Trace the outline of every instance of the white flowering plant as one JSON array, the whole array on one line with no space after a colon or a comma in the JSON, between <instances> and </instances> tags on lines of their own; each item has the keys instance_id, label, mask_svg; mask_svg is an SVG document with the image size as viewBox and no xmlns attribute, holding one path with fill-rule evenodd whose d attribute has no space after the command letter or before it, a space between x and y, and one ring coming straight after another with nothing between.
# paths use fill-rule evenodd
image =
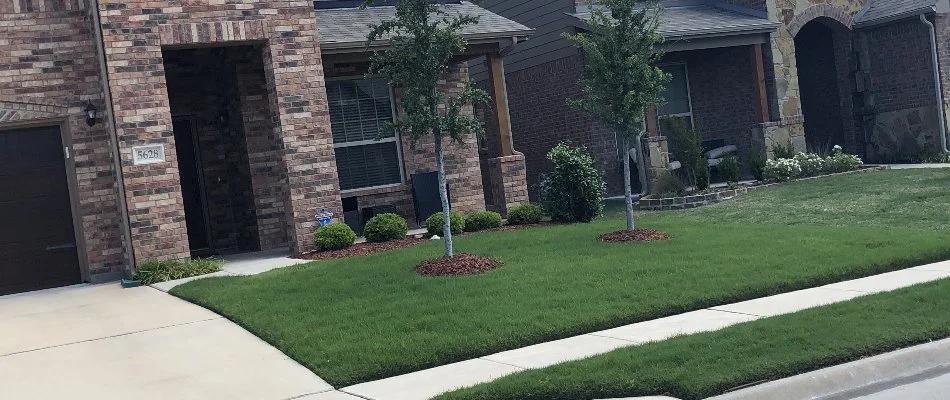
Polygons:
<instances>
[{"instance_id":1,"label":"white flowering plant","mask_svg":"<svg viewBox=\"0 0 950 400\"><path fill-rule=\"evenodd\" d=\"M822 174L826 167L826 159L817 154L811 153L799 153L794 156L794 160L797 161L801 169L800 177L810 177L820 175Z\"/></svg>"},{"instance_id":2,"label":"white flowering plant","mask_svg":"<svg viewBox=\"0 0 950 400\"><path fill-rule=\"evenodd\" d=\"M763 170L763 174L766 180L778 182L785 182L800 176L802 172L802 168L798 161L794 159L779 159L775 160L768 160Z\"/></svg>"}]
</instances>

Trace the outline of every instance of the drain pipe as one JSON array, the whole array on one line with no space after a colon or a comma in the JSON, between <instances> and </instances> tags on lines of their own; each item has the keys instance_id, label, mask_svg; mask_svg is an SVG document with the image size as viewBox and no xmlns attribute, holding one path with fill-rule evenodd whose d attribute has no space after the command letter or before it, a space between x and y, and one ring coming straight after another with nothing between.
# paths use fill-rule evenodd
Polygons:
<instances>
[{"instance_id":1,"label":"drain pipe","mask_svg":"<svg viewBox=\"0 0 950 400\"><path fill-rule=\"evenodd\" d=\"M948 152L947 135L947 130L942 84L939 69L939 61L936 42L936 29L934 24L928 20L926 14L920 14L919 18L921 22L928 26L930 41L932 60L932 65L935 82L935 88L937 104L937 111L939 124L941 148L944 154Z\"/></svg>"}]
</instances>

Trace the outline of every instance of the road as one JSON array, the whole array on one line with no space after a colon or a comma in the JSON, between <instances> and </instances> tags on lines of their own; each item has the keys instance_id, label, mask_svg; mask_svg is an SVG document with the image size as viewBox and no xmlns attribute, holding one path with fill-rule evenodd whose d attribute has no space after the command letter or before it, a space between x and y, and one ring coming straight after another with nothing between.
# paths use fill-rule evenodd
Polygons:
<instances>
[{"instance_id":1,"label":"road","mask_svg":"<svg viewBox=\"0 0 950 400\"><path fill-rule=\"evenodd\" d=\"M874 388L857 395L857 397L849 397L846 399L855 400L941 400L950 399L950 371L944 370L934 374L927 374L908 380L899 381L883 386Z\"/></svg>"}]
</instances>

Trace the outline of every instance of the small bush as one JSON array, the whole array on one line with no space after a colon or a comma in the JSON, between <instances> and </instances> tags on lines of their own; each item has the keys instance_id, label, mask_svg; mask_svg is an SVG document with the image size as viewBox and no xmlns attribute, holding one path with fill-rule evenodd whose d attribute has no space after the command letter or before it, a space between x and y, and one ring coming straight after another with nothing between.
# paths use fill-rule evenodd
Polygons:
<instances>
[{"instance_id":1,"label":"small bush","mask_svg":"<svg viewBox=\"0 0 950 400\"><path fill-rule=\"evenodd\" d=\"M835 154L826 158L824 168L824 173L836 173L852 171L860 168L864 163L858 156L847 154L839 151Z\"/></svg>"},{"instance_id":2,"label":"small bush","mask_svg":"<svg viewBox=\"0 0 950 400\"><path fill-rule=\"evenodd\" d=\"M799 153L792 158L798 163L801 168L801 177L809 177L821 175L826 167L826 159L817 154L805 153Z\"/></svg>"},{"instance_id":3,"label":"small bush","mask_svg":"<svg viewBox=\"0 0 950 400\"><path fill-rule=\"evenodd\" d=\"M726 182L739 182L741 175L741 169L738 161L735 156L730 154L730 155L725 156L718 166L719 171Z\"/></svg>"},{"instance_id":4,"label":"small bush","mask_svg":"<svg viewBox=\"0 0 950 400\"><path fill-rule=\"evenodd\" d=\"M547 156L554 166L554 170L543 177L540 184L540 191L543 209L554 220L560 222L590 222L600 215L603 209L603 201L606 191L606 184L603 176L592 157L581 148L575 148L562 143L554 147Z\"/></svg>"},{"instance_id":5,"label":"small bush","mask_svg":"<svg viewBox=\"0 0 950 400\"><path fill-rule=\"evenodd\" d=\"M757 151L754 151L750 156L747 162L747 167L755 180L760 181L764 180L764 170L767 160L764 154Z\"/></svg>"},{"instance_id":6,"label":"small bush","mask_svg":"<svg viewBox=\"0 0 950 400\"><path fill-rule=\"evenodd\" d=\"M210 258L206 259L182 260L170 260L158 261L154 260L141 262L136 270L135 279L139 280L145 285L150 285L156 283L185 278L203 275L220 271L223 265L223 261L217 259Z\"/></svg>"},{"instance_id":7,"label":"small bush","mask_svg":"<svg viewBox=\"0 0 950 400\"><path fill-rule=\"evenodd\" d=\"M314 244L321 250L335 250L347 248L353 245L357 237L354 231L348 225L339 222L335 222L325 226L318 228L314 235Z\"/></svg>"},{"instance_id":8,"label":"small bush","mask_svg":"<svg viewBox=\"0 0 950 400\"><path fill-rule=\"evenodd\" d=\"M778 144L773 144L773 152L774 158L779 159L790 159L794 158L795 154L794 147L790 139L786 146Z\"/></svg>"},{"instance_id":9,"label":"small bush","mask_svg":"<svg viewBox=\"0 0 950 400\"><path fill-rule=\"evenodd\" d=\"M364 228L364 235L367 241L371 243L377 243L405 239L408 232L408 225L405 219L396 214L388 213L374 216L367 223Z\"/></svg>"},{"instance_id":10,"label":"small bush","mask_svg":"<svg viewBox=\"0 0 950 400\"><path fill-rule=\"evenodd\" d=\"M499 213L491 211L476 211L468 214L465 218L465 231L470 232L474 232L492 228L496 228L502 226L502 217Z\"/></svg>"},{"instance_id":11,"label":"small bush","mask_svg":"<svg viewBox=\"0 0 950 400\"><path fill-rule=\"evenodd\" d=\"M508 225L527 225L539 223L543 218L543 213L541 208L533 204L523 204L513 207L508 213L508 217L507 221Z\"/></svg>"},{"instance_id":12,"label":"small bush","mask_svg":"<svg viewBox=\"0 0 950 400\"><path fill-rule=\"evenodd\" d=\"M438 212L429 217L425 222L428 233L431 236L435 235L444 236L444 218L442 212ZM450 213L451 234L459 234L465 231L465 219L458 213L454 211Z\"/></svg>"},{"instance_id":13,"label":"small bush","mask_svg":"<svg viewBox=\"0 0 950 400\"><path fill-rule=\"evenodd\" d=\"M779 159L777 160L768 160L763 172L766 180L778 182L784 182L799 177L802 171L801 167L795 159Z\"/></svg>"},{"instance_id":14,"label":"small bush","mask_svg":"<svg viewBox=\"0 0 950 400\"><path fill-rule=\"evenodd\" d=\"M682 180L670 171L663 171L658 173L654 181L652 194L659 196L663 196L676 197L686 195L686 185Z\"/></svg>"},{"instance_id":15,"label":"small bush","mask_svg":"<svg viewBox=\"0 0 950 400\"><path fill-rule=\"evenodd\" d=\"M704 190L709 187L710 171L708 160L702 146L702 135L698 129L691 129L688 125L687 120L683 118L666 118L662 121L666 127L667 137L669 141L669 147L675 161L679 161L682 165L682 170L685 175L686 183L694 187L698 190Z\"/></svg>"}]
</instances>

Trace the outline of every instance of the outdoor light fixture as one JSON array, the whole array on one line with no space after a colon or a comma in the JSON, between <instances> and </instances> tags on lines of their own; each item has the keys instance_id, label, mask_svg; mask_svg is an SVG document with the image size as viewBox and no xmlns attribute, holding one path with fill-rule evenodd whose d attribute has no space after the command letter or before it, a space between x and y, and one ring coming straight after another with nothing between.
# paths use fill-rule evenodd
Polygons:
<instances>
[{"instance_id":1,"label":"outdoor light fixture","mask_svg":"<svg viewBox=\"0 0 950 400\"><path fill-rule=\"evenodd\" d=\"M97 117L97 110L95 106L90 102L88 102L84 110L86 114L86 122L89 127L93 127L96 123Z\"/></svg>"}]
</instances>

